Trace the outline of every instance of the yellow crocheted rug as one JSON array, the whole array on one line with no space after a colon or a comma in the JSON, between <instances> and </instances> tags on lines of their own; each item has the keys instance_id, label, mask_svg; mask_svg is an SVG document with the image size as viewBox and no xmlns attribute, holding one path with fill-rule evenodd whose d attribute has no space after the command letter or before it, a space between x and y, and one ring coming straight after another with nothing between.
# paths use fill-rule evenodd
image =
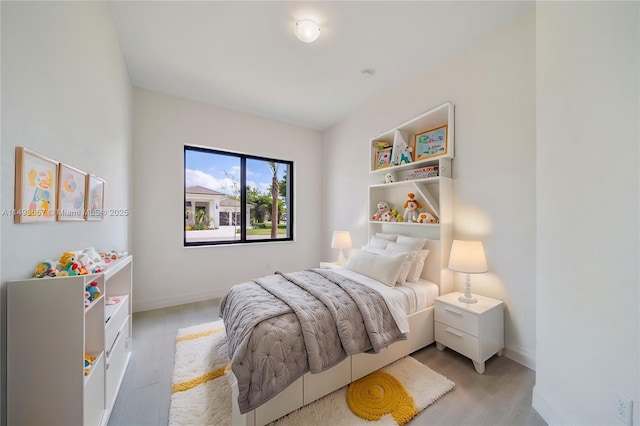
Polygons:
<instances>
[{"instance_id":1,"label":"yellow crocheted rug","mask_svg":"<svg viewBox=\"0 0 640 426\"><path fill-rule=\"evenodd\" d=\"M300 409L273 423L273 426L326 425L401 425L407 423L420 412L454 387L453 382L411 357L406 357L383 368ZM229 364L224 326L221 320L178 330L177 336L169 420L169 425L206 425L231 426L231 391L228 380Z\"/></svg>"}]
</instances>

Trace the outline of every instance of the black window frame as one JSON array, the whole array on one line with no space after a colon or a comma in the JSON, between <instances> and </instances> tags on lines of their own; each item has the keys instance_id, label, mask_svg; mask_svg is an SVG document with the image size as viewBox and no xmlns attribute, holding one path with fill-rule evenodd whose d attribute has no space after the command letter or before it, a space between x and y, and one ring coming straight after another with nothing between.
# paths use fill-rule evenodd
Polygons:
<instances>
[{"instance_id":1,"label":"black window frame","mask_svg":"<svg viewBox=\"0 0 640 426\"><path fill-rule=\"evenodd\" d=\"M294 162L291 160L285 160L266 157L223 150L222 149L188 145L184 145L183 160L183 207L187 202L186 189L187 151L196 151L239 158L240 164L240 239L213 241L202 241L188 242L186 238L186 217L183 223L183 247L226 245L256 243L268 243L289 242L294 240ZM282 238L255 238L247 239L246 231L248 226L247 222L247 210L246 162L248 159L261 161L274 162L287 165L287 192L286 199L287 213L286 217L287 229L287 236Z\"/></svg>"}]
</instances>

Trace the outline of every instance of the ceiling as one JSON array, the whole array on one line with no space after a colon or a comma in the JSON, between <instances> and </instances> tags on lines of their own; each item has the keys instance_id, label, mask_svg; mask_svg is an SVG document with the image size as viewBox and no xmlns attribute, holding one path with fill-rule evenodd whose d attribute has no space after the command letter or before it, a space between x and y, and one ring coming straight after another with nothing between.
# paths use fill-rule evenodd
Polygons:
<instances>
[{"instance_id":1,"label":"ceiling","mask_svg":"<svg viewBox=\"0 0 640 426\"><path fill-rule=\"evenodd\" d=\"M395 87L508 23L534 7L535 1L372 1L281 2L207 1L112 1L109 5L132 82L135 86L318 130L330 128L363 106L390 91ZM321 27L320 39L310 44L300 42L294 35L295 23L301 19L314 19ZM363 78L362 70L374 70L370 78Z\"/></svg>"}]
</instances>

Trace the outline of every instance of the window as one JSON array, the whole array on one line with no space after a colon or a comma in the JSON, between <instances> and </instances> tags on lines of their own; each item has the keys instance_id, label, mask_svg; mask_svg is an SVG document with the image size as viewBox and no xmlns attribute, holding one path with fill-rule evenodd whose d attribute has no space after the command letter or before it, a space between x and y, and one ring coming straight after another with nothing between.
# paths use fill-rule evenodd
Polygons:
<instances>
[{"instance_id":1,"label":"window","mask_svg":"<svg viewBox=\"0 0 640 426\"><path fill-rule=\"evenodd\" d=\"M270 241L289 241L293 239L293 162L260 157L206 148L185 146L184 153L184 246L261 242Z\"/></svg>"}]
</instances>

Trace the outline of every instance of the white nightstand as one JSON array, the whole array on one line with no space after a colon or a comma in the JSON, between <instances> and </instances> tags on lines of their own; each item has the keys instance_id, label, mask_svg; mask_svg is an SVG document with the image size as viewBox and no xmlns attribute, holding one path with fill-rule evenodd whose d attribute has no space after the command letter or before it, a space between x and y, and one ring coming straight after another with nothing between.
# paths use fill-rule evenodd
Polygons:
<instances>
[{"instance_id":1,"label":"white nightstand","mask_svg":"<svg viewBox=\"0 0 640 426\"><path fill-rule=\"evenodd\" d=\"M472 360L476 370L479 374L483 374L485 370L485 361L495 354L501 355L504 347L503 302L498 300L474 294L478 302L473 304L462 303L457 299L463 293L455 292L440 296L435 299L435 335L436 345L439 350L443 350L448 347L464 355Z\"/></svg>"},{"instance_id":2,"label":"white nightstand","mask_svg":"<svg viewBox=\"0 0 640 426\"><path fill-rule=\"evenodd\" d=\"M335 262L320 262L320 266L318 267L325 269L334 269L341 268L345 265L339 265Z\"/></svg>"}]
</instances>

